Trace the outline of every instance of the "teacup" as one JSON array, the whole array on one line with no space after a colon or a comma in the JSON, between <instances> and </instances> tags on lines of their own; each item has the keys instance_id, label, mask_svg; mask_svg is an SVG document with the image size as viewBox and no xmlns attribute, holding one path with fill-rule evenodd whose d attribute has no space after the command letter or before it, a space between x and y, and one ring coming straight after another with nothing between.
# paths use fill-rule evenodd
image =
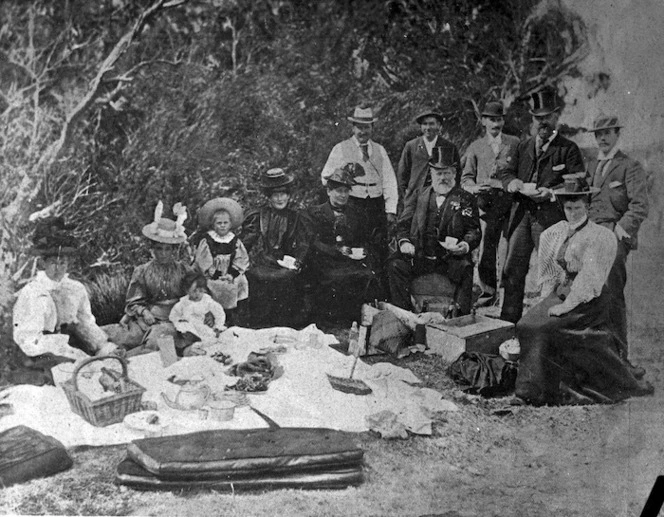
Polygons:
<instances>
[{"instance_id":1,"label":"teacup","mask_svg":"<svg viewBox=\"0 0 664 517\"><path fill-rule=\"evenodd\" d=\"M293 257L288 255L284 255L282 259L282 264L286 267L291 269L295 269L296 265L297 259Z\"/></svg>"},{"instance_id":2,"label":"teacup","mask_svg":"<svg viewBox=\"0 0 664 517\"><path fill-rule=\"evenodd\" d=\"M225 400L213 400L209 401L209 417L214 420L219 421L231 421L234 417L234 413L236 404L229 400Z\"/></svg>"},{"instance_id":3,"label":"teacup","mask_svg":"<svg viewBox=\"0 0 664 517\"><path fill-rule=\"evenodd\" d=\"M458 239L454 237L448 236L445 239L445 245L449 247L456 246L458 242Z\"/></svg>"},{"instance_id":4,"label":"teacup","mask_svg":"<svg viewBox=\"0 0 664 517\"><path fill-rule=\"evenodd\" d=\"M363 247L354 247L356 248L351 248L351 256L354 258L364 258L365 254L365 251Z\"/></svg>"},{"instance_id":5,"label":"teacup","mask_svg":"<svg viewBox=\"0 0 664 517\"><path fill-rule=\"evenodd\" d=\"M522 192L535 193L537 190L537 184L533 182L528 182L530 183L524 183L522 188Z\"/></svg>"}]
</instances>

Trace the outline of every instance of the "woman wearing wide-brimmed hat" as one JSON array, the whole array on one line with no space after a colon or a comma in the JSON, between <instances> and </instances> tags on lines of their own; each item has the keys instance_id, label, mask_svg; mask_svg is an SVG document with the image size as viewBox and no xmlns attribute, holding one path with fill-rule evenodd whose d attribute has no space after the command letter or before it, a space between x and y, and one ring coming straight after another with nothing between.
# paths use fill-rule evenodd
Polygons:
<instances>
[{"instance_id":1,"label":"woman wearing wide-brimmed hat","mask_svg":"<svg viewBox=\"0 0 664 517\"><path fill-rule=\"evenodd\" d=\"M194 252L194 265L207 279L207 285L214 300L224 308L230 325L239 324L235 312L249 296L249 285L245 273L250 265L248 253L243 243L235 233L243 222L243 211L239 203L229 197L219 197L206 202L198 212L198 218L200 239Z\"/></svg>"},{"instance_id":2,"label":"woman wearing wide-brimmed hat","mask_svg":"<svg viewBox=\"0 0 664 517\"><path fill-rule=\"evenodd\" d=\"M187 239L183 225L187 216L185 207L178 203L172 208L177 220L162 217L163 205L160 200L155 211L154 220L143 227L142 234L149 240L153 259L135 268L126 295L125 314L119 324L106 325L103 329L107 332L113 341L130 350L129 355L135 355L158 349L158 339L167 336L173 337L178 347L177 333L169 318L170 311L177 301L186 294L185 277L193 269L177 258L178 249Z\"/></svg>"},{"instance_id":3,"label":"woman wearing wide-brimmed hat","mask_svg":"<svg viewBox=\"0 0 664 517\"><path fill-rule=\"evenodd\" d=\"M252 325L257 326L273 325L298 326L306 317L306 312L303 306L304 294L304 284L301 278L300 272L309 248L309 233L303 218L300 213L289 207L289 203L294 176L280 168L272 168L261 175L260 186L268 201L265 205L248 213L243 225L242 237L250 253L252 266L247 274L252 294L250 301L250 320Z\"/></svg>"},{"instance_id":4,"label":"woman wearing wide-brimmed hat","mask_svg":"<svg viewBox=\"0 0 664 517\"><path fill-rule=\"evenodd\" d=\"M84 358L86 354L104 355L118 352L116 345L108 340L108 337L97 324L91 310L89 298L85 286L81 283L70 278L67 273L70 258L78 253L78 243L61 217L39 221L33 237L34 245L30 253L37 256L40 269L35 278L19 291L17 301L13 309L13 338L24 353L30 357L42 356L48 354L76 359Z\"/></svg>"},{"instance_id":5,"label":"woman wearing wide-brimmed hat","mask_svg":"<svg viewBox=\"0 0 664 517\"><path fill-rule=\"evenodd\" d=\"M634 376L628 364L620 357L618 343L608 324L609 294L605 284L616 253L617 243L613 232L588 220L589 197L598 190L588 186L583 173L564 175L564 186L553 191L567 218L542 232L538 258L542 300L519 320L516 329L521 348L519 371L516 383L516 395L520 400L537 405L573 403L614 402L631 396L652 392L652 386Z\"/></svg>"}]
</instances>

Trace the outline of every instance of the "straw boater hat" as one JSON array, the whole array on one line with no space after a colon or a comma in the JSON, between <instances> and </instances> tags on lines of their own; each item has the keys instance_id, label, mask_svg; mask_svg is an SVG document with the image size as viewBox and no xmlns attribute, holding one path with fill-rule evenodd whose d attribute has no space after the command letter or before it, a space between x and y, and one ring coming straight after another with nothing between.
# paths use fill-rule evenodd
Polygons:
<instances>
[{"instance_id":1,"label":"straw boater hat","mask_svg":"<svg viewBox=\"0 0 664 517\"><path fill-rule=\"evenodd\" d=\"M66 225L62 217L52 217L38 222L33 235L33 246L29 251L30 254L44 257L53 256L70 256L78 253L78 240L70 233L71 227Z\"/></svg>"},{"instance_id":2,"label":"straw boater hat","mask_svg":"<svg viewBox=\"0 0 664 517\"><path fill-rule=\"evenodd\" d=\"M442 114L431 109L425 110L416 116L415 120L417 124L422 124L423 120L428 117L433 117L437 119L442 125L443 121L443 117Z\"/></svg>"},{"instance_id":3,"label":"straw boater hat","mask_svg":"<svg viewBox=\"0 0 664 517\"><path fill-rule=\"evenodd\" d=\"M438 169L453 167L457 167L457 161L454 155L454 149L450 146L448 147L434 147L432 150L432 155L428 163L430 167Z\"/></svg>"},{"instance_id":4,"label":"straw boater hat","mask_svg":"<svg viewBox=\"0 0 664 517\"><path fill-rule=\"evenodd\" d=\"M206 231L212 228L215 214L220 211L225 211L229 214L232 228L236 228L242 224L243 218L243 211L240 205L233 199L225 197L218 197L207 202L198 210L198 218L199 226Z\"/></svg>"},{"instance_id":5,"label":"straw boater hat","mask_svg":"<svg viewBox=\"0 0 664 517\"><path fill-rule=\"evenodd\" d=\"M294 182L294 175L286 173L282 168L272 168L262 174L260 180L260 187L266 192L272 192L278 189L289 190L289 186Z\"/></svg>"},{"instance_id":6,"label":"straw boater hat","mask_svg":"<svg viewBox=\"0 0 664 517\"><path fill-rule=\"evenodd\" d=\"M594 132L609 129L618 129L623 127L619 122L618 117L616 116L599 115L594 121L593 128L588 130L588 132Z\"/></svg>"},{"instance_id":7,"label":"straw boater hat","mask_svg":"<svg viewBox=\"0 0 664 517\"><path fill-rule=\"evenodd\" d=\"M531 106L530 114L534 116L545 116L558 111L560 107L557 102L557 96L555 91L549 87L533 93L530 100Z\"/></svg>"},{"instance_id":8,"label":"straw boater hat","mask_svg":"<svg viewBox=\"0 0 664 517\"><path fill-rule=\"evenodd\" d=\"M577 173L563 175L564 183L562 187L552 190L558 200L572 199L591 195L600 191L600 189L596 187L590 187L587 182L585 172L581 172Z\"/></svg>"},{"instance_id":9,"label":"straw boater hat","mask_svg":"<svg viewBox=\"0 0 664 517\"><path fill-rule=\"evenodd\" d=\"M350 172L345 168L336 168L333 172L327 179L327 184L328 188L335 188L339 186L346 186L350 188L355 185L355 181Z\"/></svg>"},{"instance_id":10,"label":"straw boater hat","mask_svg":"<svg viewBox=\"0 0 664 517\"><path fill-rule=\"evenodd\" d=\"M487 102L480 116L487 117L504 117L504 107L502 102L498 101L491 101Z\"/></svg>"},{"instance_id":11,"label":"straw boater hat","mask_svg":"<svg viewBox=\"0 0 664 517\"><path fill-rule=\"evenodd\" d=\"M186 207L179 203L173 206L173 213L177 217L176 221L162 217L163 209L163 204L160 200L155 208L154 221L144 226L142 230L143 235L154 242L169 244L178 244L186 242L187 238L183 224L187 217Z\"/></svg>"},{"instance_id":12,"label":"straw boater hat","mask_svg":"<svg viewBox=\"0 0 664 517\"><path fill-rule=\"evenodd\" d=\"M361 107L359 106L355 108L353 115L346 118L350 121L357 124L371 124L377 121L378 119L374 117L372 108L368 107Z\"/></svg>"}]
</instances>

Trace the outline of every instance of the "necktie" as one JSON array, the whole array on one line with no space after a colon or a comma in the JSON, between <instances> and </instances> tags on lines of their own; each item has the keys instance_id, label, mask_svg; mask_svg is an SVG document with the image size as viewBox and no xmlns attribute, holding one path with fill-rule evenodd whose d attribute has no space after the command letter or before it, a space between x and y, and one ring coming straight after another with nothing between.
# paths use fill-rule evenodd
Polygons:
<instances>
[{"instance_id":1,"label":"necktie","mask_svg":"<svg viewBox=\"0 0 664 517\"><path fill-rule=\"evenodd\" d=\"M545 144L543 140L538 137L537 139L536 137L536 157L538 158L542 155L544 144Z\"/></svg>"},{"instance_id":2,"label":"necktie","mask_svg":"<svg viewBox=\"0 0 664 517\"><path fill-rule=\"evenodd\" d=\"M607 171L609 161L608 159L598 160L598 163L593 180L594 186L599 187Z\"/></svg>"},{"instance_id":3,"label":"necktie","mask_svg":"<svg viewBox=\"0 0 664 517\"><path fill-rule=\"evenodd\" d=\"M581 225L576 228L569 228L568 233L562 244L558 251L556 258L557 262L566 270L566 262L564 258L567 249L568 249L571 238L588 224L588 218Z\"/></svg>"},{"instance_id":4,"label":"necktie","mask_svg":"<svg viewBox=\"0 0 664 517\"><path fill-rule=\"evenodd\" d=\"M369 161L368 146L368 144L364 143L366 144L360 144L360 148L362 152L363 161Z\"/></svg>"}]
</instances>

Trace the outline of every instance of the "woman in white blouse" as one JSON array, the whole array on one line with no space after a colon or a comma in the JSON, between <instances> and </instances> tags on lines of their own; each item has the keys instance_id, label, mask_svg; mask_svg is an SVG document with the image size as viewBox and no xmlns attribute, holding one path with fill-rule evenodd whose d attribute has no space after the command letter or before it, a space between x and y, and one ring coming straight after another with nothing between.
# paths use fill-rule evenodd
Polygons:
<instances>
[{"instance_id":1,"label":"woman in white blouse","mask_svg":"<svg viewBox=\"0 0 664 517\"><path fill-rule=\"evenodd\" d=\"M653 388L646 382L636 378L628 364L620 358L616 339L607 326L609 298L605 283L615 257L617 245L613 232L588 220L588 209L593 188L589 188L582 174L565 176L565 186L553 192L563 207L566 219L555 224L541 234L538 259L541 301L522 317L516 327L521 353L516 389L518 400L537 405L551 404L613 402L633 395L651 393Z\"/></svg>"}]
</instances>

